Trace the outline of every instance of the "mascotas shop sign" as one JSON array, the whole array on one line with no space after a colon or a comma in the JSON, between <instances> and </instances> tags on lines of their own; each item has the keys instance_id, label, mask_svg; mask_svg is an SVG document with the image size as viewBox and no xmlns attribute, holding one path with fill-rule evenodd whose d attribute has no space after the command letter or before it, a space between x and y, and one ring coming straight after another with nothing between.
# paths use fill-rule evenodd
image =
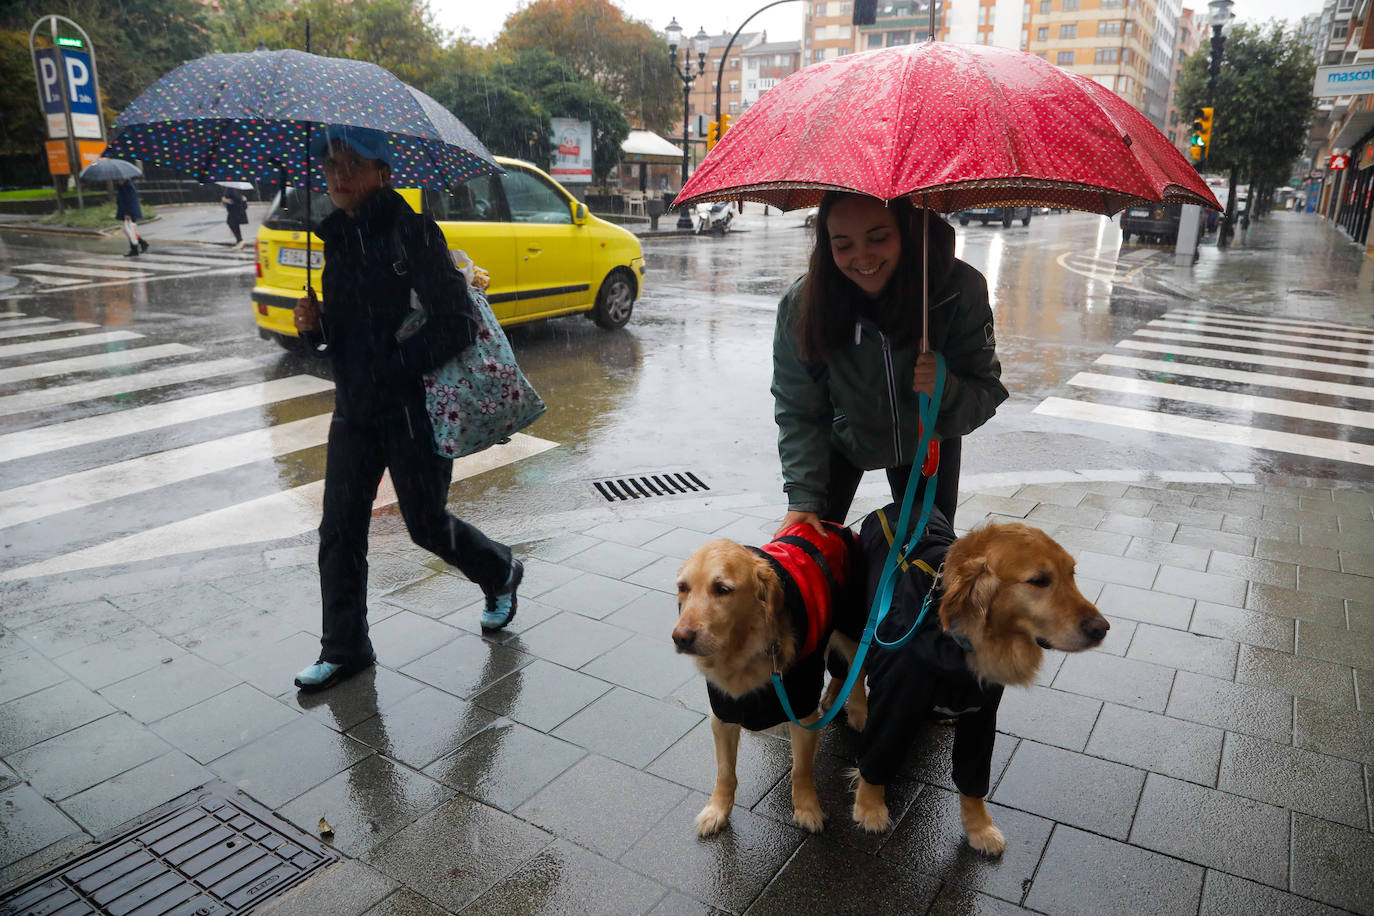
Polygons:
<instances>
[{"instance_id":1,"label":"mascotas shop sign","mask_svg":"<svg viewBox=\"0 0 1374 916\"><path fill-rule=\"evenodd\" d=\"M1357 64L1317 67L1313 95L1317 97L1328 97L1369 94L1374 94L1374 62L1366 62Z\"/></svg>"}]
</instances>

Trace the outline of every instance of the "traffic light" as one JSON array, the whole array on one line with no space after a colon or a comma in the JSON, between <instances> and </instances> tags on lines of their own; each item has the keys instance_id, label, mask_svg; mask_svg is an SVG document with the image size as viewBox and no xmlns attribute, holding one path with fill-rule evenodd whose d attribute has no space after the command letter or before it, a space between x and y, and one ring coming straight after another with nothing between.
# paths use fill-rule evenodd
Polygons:
<instances>
[{"instance_id":1,"label":"traffic light","mask_svg":"<svg viewBox=\"0 0 1374 916\"><path fill-rule=\"evenodd\" d=\"M713 149L715 145L719 142L719 125L717 121L711 121L708 125L706 136L706 142L708 150Z\"/></svg>"},{"instance_id":2,"label":"traffic light","mask_svg":"<svg viewBox=\"0 0 1374 916\"><path fill-rule=\"evenodd\" d=\"M1211 148L1211 138L1213 127L1214 108L1210 107L1200 108L1201 118L1195 122L1195 129L1199 136L1203 158L1207 157Z\"/></svg>"},{"instance_id":3,"label":"traffic light","mask_svg":"<svg viewBox=\"0 0 1374 916\"><path fill-rule=\"evenodd\" d=\"M1194 113L1189 140L1189 152L1192 159L1196 162L1201 161L1206 153L1206 143L1202 136L1204 109L1198 108Z\"/></svg>"},{"instance_id":4,"label":"traffic light","mask_svg":"<svg viewBox=\"0 0 1374 916\"><path fill-rule=\"evenodd\" d=\"M732 116L727 113L720 115L720 123L718 135L718 141L723 138L725 132L727 132L731 125Z\"/></svg>"}]
</instances>

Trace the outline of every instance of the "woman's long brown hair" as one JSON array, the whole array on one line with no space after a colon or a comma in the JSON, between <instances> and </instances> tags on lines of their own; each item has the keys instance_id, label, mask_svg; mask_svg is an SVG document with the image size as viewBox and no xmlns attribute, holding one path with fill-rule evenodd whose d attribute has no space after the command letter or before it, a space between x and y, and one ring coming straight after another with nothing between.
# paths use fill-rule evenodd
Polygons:
<instances>
[{"instance_id":1,"label":"woman's long brown hair","mask_svg":"<svg viewBox=\"0 0 1374 916\"><path fill-rule=\"evenodd\" d=\"M829 214L837 203L849 197L863 196L830 190L820 201L815 225L816 239L801 292L795 330L800 354L807 362L822 363L831 350L843 344L853 333L854 323L859 314L866 313L876 321L899 347L918 343L921 337L922 213L908 198L897 198L886 204L893 210L901 241L901 254L895 271L877 301L865 302L866 294L844 275L835 262L827 223ZM949 270L949 255L935 244L930 267L931 284L935 288ZM931 213L931 222L942 219L937 213Z\"/></svg>"}]
</instances>

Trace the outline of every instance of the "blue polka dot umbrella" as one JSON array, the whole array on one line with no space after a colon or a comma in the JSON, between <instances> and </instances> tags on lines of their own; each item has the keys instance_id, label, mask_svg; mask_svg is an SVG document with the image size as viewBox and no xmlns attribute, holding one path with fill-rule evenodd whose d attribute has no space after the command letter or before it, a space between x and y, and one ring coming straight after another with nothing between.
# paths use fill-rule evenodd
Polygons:
<instances>
[{"instance_id":1,"label":"blue polka dot umbrella","mask_svg":"<svg viewBox=\"0 0 1374 916\"><path fill-rule=\"evenodd\" d=\"M364 129L385 147L394 185L406 187L451 187L483 173L502 171L488 150L465 125L432 98L408 85L382 67L362 61L324 57L294 50L264 51L212 55L189 62L168 73L143 92L115 121L106 155L132 158L176 169L202 181L283 179L291 185L325 189L323 172L307 153L310 136L325 126Z\"/></svg>"}]
</instances>

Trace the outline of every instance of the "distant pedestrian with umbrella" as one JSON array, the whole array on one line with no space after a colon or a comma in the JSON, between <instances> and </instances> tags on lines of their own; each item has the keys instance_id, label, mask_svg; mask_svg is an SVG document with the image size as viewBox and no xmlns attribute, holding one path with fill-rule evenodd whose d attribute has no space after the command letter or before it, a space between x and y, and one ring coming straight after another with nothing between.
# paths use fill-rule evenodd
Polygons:
<instances>
[{"instance_id":1,"label":"distant pedestrian with umbrella","mask_svg":"<svg viewBox=\"0 0 1374 916\"><path fill-rule=\"evenodd\" d=\"M143 218L138 192L131 179L124 179L119 184L116 196L116 218L122 221L123 230L130 244L126 257L136 257L149 247L147 241L142 239L137 229L137 221Z\"/></svg>"},{"instance_id":2,"label":"distant pedestrian with umbrella","mask_svg":"<svg viewBox=\"0 0 1374 916\"><path fill-rule=\"evenodd\" d=\"M240 227L248 222L247 213L247 203L246 199L239 189L233 185L225 184L222 188L221 202L225 205L227 212L227 224L235 239L234 250L241 250L245 244Z\"/></svg>"},{"instance_id":3,"label":"distant pedestrian with umbrella","mask_svg":"<svg viewBox=\"0 0 1374 916\"><path fill-rule=\"evenodd\" d=\"M946 371L935 434L941 440L935 505L952 521L957 503L962 437L985 423L1008 394L1002 384L985 278L974 268L954 256L955 231L940 216L923 213L904 197L887 203L871 196L831 191L822 198L817 215L816 238L807 273L791 287L780 303L775 326L773 392L788 510L779 530L805 522L824 532L821 520L844 523L862 475L866 470L885 469L894 501L901 502L914 467L925 457L915 455L919 393L934 394L936 351L944 355ZM923 340L922 287L928 274L929 340Z\"/></svg>"},{"instance_id":4,"label":"distant pedestrian with umbrella","mask_svg":"<svg viewBox=\"0 0 1374 916\"><path fill-rule=\"evenodd\" d=\"M480 625L487 631L503 628L514 616L524 567L508 547L446 511L453 462L436 454L421 376L468 347L477 333L474 306L437 223L414 212L391 186L391 150L380 131L332 126L317 133L311 150L323 167L330 198L338 209L319 225L324 244L323 308L312 294L297 301L294 323L311 350L331 357L335 383L335 408L328 439L319 556L323 608L322 649L318 661L296 675L295 685L306 692L325 689L375 663L366 617L368 531L373 502L384 471L389 469L403 519L415 543L440 557L482 588L487 598ZM397 331L410 313L413 288L428 318L421 330L400 342Z\"/></svg>"}]
</instances>

